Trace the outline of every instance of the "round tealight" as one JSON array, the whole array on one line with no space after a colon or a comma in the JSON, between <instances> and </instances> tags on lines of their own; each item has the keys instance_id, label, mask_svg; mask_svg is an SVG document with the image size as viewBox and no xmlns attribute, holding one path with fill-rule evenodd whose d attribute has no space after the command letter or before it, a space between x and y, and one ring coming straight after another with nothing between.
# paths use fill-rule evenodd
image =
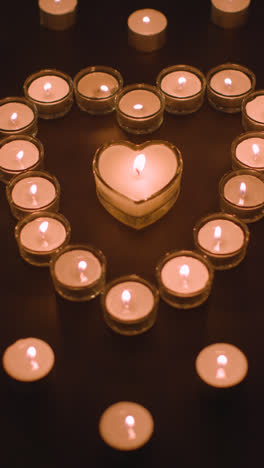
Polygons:
<instances>
[{"instance_id":1,"label":"round tealight","mask_svg":"<svg viewBox=\"0 0 264 468\"><path fill-rule=\"evenodd\" d=\"M258 96L257 96L246 104L246 112L249 117L254 120L258 122L264 123L264 95L260 95Z\"/></svg>"},{"instance_id":2,"label":"round tealight","mask_svg":"<svg viewBox=\"0 0 264 468\"><path fill-rule=\"evenodd\" d=\"M150 412L143 406L134 402L122 401L109 406L102 415L99 422L99 431L102 438L107 444L113 448L124 451L128 451L138 449L147 443L153 434L154 426L153 418Z\"/></svg>"},{"instance_id":3,"label":"round tealight","mask_svg":"<svg viewBox=\"0 0 264 468\"><path fill-rule=\"evenodd\" d=\"M161 280L165 287L177 293L182 294L190 294L195 293L201 290L205 287L209 280L209 273L207 268L204 263L197 259L190 256L178 256L171 259L166 263L164 265L161 271ZM188 275L184 276L181 272L182 266L186 266L188 271Z\"/></svg>"},{"instance_id":4,"label":"round tealight","mask_svg":"<svg viewBox=\"0 0 264 468\"><path fill-rule=\"evenodd\" d=\"M93 283L99 279L102 273L102 267L100 262L94 254L88 250L73 249L64 253L62 253L56 261L54 268L56 278L59 282L71 287L85 287L88 285Z\"/></svg>"},{"instance_id":5,"label":"round tealight","mask_svg":"<svg viewBox=\"0 0 264 468\"><path fill-rule=\"evenodd\" d=\"M160 100L157 95L150 91L146 90L134 90L126 93L122 96L119 102L119 107L120 111L129 116L140 119L156 114L161 108L161 104Z\"/></svg>"},{"instance_id":6,"label":"round tealight","mask_svg":"<svg viewBox=\"0 0 264 468\"><path fill-rule=\"evenodd\" d=\"M252 137L243 139L236 147L235 152L236 159L249 167L256 169L260 168L264 168L264 138L259 138L257 137L251 138ZM255 153L254 151L255 148Z\"/></svg>"},{"instance_id":7,"label":"round tealight","mask_svg":"<svg viewBox=\"0 0 264 468\"><path fill-rule=\"evenodd\" d=\"M17 139L4 144L0 149L0 167L6 170L15 171L19 172L28 169L37 163L39 159L39 150L37 146L33 143L29 141L21 139Z\"/></svg>"},{"instance_id":8,"label":"round tealight","mask_svg":"<svg viewBox=\"0 0 264 468\"><path fill-rule=\"evenodd\" d=\"M224 187L224 197L230 202L239 206L244 207L251 207L263 204L264 202L264 182L260 178L250 175L243 174L245 175L235 175L227 181ZM246 184L245 196L242 196L241 191L241 184Z\"/></svg>"},{"instance_id":9,"label":"round tealight","mask_svg":"<svg viewBox=\"0 0 264 468\"><path fill-rule=\"evenodd\" d=\"M118 80L115 77L108 73L102 72L92 72L83 76L78 82L77 88L79 93L87 97L97 99L107 98L112 95L115 94L119 86Z\"/></svg>"},{"instance_id":10,"label":"round tealight","mask_svg":"<svg viewBox=\"0 0 264 468\"><path fill-rule=\"evenodd\" d=\"M105 300L105 305L108 313L116 319L123 322L130 321L136 321L145 317L151 313L153 309L155 300L152 291L146 285L136 281L126 281L115 285L108 291ZM130 299L129 304L126 305L122 299L122 294L124 291L128 291L130 295Z\"/></svg>"},{"instance_id":11,"label":"round tealight","mask_svg":"<svg viewBox=\"0 0 264 468\"><path fill-rule=\"evenodd\" d=\"M142 9L133 12L128 19L128 27L135 33L145 36L152 36L161 32L166 29L167 25L167 20L164 14L159 11L152 9Z\"/></svg>"},{"instance_id":12,"label":"round tealight","mask_svg":"<svg viewBox=\"0 0 264 468\"><path fill-rule=\"evenodd\" d=\"M46 342L36 338L27 338L23 339L19 339L7 348L4 353L2 359L4 370L10 377L18 381L25 382L31 382L39 380L45 377L50 372L54 365L55 359L53 350Z\"/></svg>"},{"instance_id":13,"label":"round tealight","mask_svg":"<svg viewBox=\"0 0 264 468\"><path fill-rule=\"evenodd\" d=\"M25 104L18 102L13 101L8 103L2 104L0 107L0 130L13 131L21 129L28 126L33 122L34 118L34 114L31 108Z\"/></svg>"},{"instance_id":14,"label":"round tealight","mask_svg":"<svg viewBox=\"0 0 264 468\"><path fill-rule=\"evenodd\" d=\"M47 217L40 217L34 219L23 226L20 232L20 241L23 247L29 250L39 252L48 252L54 250L59 247L63 244L66 238L67 233L64 225L59 221L55 219ZM41 225L46 222L48 223L44 233L41 232Z\"/></svg>"},{"instance_id":15,"label":"round tealight","mask_svg":"<svg viewBox=\"0 0 264 468\"><path fill-rule=\"evenodd\" d=\"M212 4L218 9L224 12L231 13L239 12L240 11L246 9L249 5L251 0L211 0Z\"/></svg>"},{"instance_id":16,"label":"round tealight","mask_svg":"<svg viewBox=\"0 0 264 468\"><path fill-rule=\"evenodd\" d=\"M216 343L208 346L201 350L196 359L195 365L196 371L200 378L206 383L211 386L219 388L225 388L232 387L241 383L246 376L248 371L248 362L246 357L240 349L233 345L225 343Z\"/></svg>"},{"instance_id":17,"label":"round tealight","mask_svg":"<svg viewBox=\"0 0 264 468\"><path fill-rule=\"evenodd\" d=\"M56 195L56 190L53 183L47 179L43 177L25 177L19 180L14 186L11 195L13 203L21 208L38 210L50 204L55 199ZM37 192L31 193L32 186Z\"/></svg>"},{"instance_id":18,"label":"round tealight","mask_svg":"<svg viewBox=\"0 0 264 468\"><path fill-rule=\"evenodd\" d=\"M47 13L54 15L63 15L68 13L72 11L76 8L77 4L77 0L62 0L58 1L54 0L39 0L39 5L40 9Z\"/></svg>"},{"instance_id":19,"label":"round tealight","mask_svg":"<svg viewBox=\"0 0 264 468\"><path fill-rule=\"evenodd\" d=\"M236 223L229 220L223 219L215 219L205 223L200 229L198 233L198 243L201 247L207 251L216 255L223 255L230 254L237 251L242 248L245 240L245 236L243 231ZM221 238L219 242L215 237L215 230L217 227L221 227ZM216 245L219 247L216 250Z\"/></svg>"},{"instance_id":20,"label":"round tealight","mask_svg":"<svg viewBox=\"0 0 264 468\"><path fill-rule=\"evenodd\" d=\"M246 74L239 70L232 69L228 69L228 68L215 73L212 77L210 81L210 87L216 92L223 95L228 96L238 96L246 93L252 88L252 83L250 79Z\"/></svg>"},{"instance_id":21,"label":"round tealight","mask_svg":"<svg viewBox=\"0 0 264 468\"><path fill-rule=\"evenodd\" d=\"M54 75L44 75L40 77L35 79L31 83L28 88L28 94L30 98L36 101L49 103L58 101L64 98L68 95L70 90L69 85L66 80L58 76ZM45 87L49 88L45 92Z\"/></svg>"},{"instance_id":22,"label":"round tealight","mask_svg":"<svg viewBox=\"0 0 264 468\"><path fill-rule=\"evenodd\" d=\"M171 96L184 98L192 96L200 92L202 87L201 81L198 76L193 73L186 71L175 71L165 75L160 84L161 90L167 94Z\"/></svg>"}]
</instances>

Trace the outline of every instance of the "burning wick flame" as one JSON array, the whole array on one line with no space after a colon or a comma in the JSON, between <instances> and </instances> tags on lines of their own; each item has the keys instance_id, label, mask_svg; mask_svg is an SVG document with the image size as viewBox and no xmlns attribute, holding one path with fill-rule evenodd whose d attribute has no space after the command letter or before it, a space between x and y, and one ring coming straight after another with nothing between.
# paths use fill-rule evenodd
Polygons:
<instances>
[{"instance_id":1,"label":"burning wick flame","mask_svg":"<svg viewBox=\"0 0 264 468\"><path fill-rule=\"evenodd\" d=\"M128 308L130 304L131 300L131 292L130 294L129 290L125 289L126 290L123 290L121 297L122 302L125 308Z\"/></svg>"},{"instance_id":2,"label":"burning wick flame","mask_svg":"<svg viewBox=\"0 0 264 468\"><path fill-rule=\"evenodd\" d=\"M148 16L144 16L142 20L144 23L149 23L150 22L150 18Z\"/></svg>"},{"instance_id":3,"label":"burning wick flame","mask_svg":"<svg viewBox=\"0 0 264 468\"><path fill-rule=\"evenodd\" d=\"M141 104L136 104L132 107L136 110L142 110L143 109L143 105Z\"/></svg>"},{"instance_id":4,"label":"burning wick flame","mask_svg":"<svg viewBox=\"0 0 264 468\"><path fill-rule=\"evenodd\" d=\"M189 276L190 272L190 269L188 265L184 264L180 267L179 271L180 275L183 279L184 288L188 289L188 284L187 280Z\"/></svg>"},{"instance_id":5,"label":"burning wick flame","mask_svg":"<svg viewBox=\"0 0 264 468\"><path fill-rule=\"evenodd\" d=\"M136 173L138 176L141 175L142 172L145 166L146 162L146 158L144 154L143 153L141 154L137 155L134 161L133 168Z\"/></svg>"},{"instance_id":6,"label":"burning wick flame","mask_svg":"<svg viewBox=\"0 0 264 468\"><path fill-rule=\"evenodd\" d=\"M58 4L62 1L60 0L54 0L55 5L56 4Z\"/></svg>"},{"instance_id":7,"label":"burning wick flame","mask_svg":"<svg viewBox=\"0 0 264 468\"><path fill-rule=\"evenodd\" d=\"M222 235L222 230L220 226L216 226L214 230L214 239L216 242L214 249L215 251L219 252L220 250L220 243Z\"/></svg>"},{"instance_id":8,"label":"burning wick flame","mask_svg":"<svg viewBox=\"0 0 264 468\"><path fill-rule=\"evenodd\" d=\"M182 87L186 84L187 80L185 77L182 76L178 78L178 84L181 88Z\"/></svg>"},{"instance_id":9,"label":"burning wick flame","mask_svg":"<svg viewBox=\"0 0 264 468\"><path fill-rule=\"evenodd\" d=\"M33 205L37 205L37 200L36 202L35 196L37 192L37 186L36 184L32 184L30 187L29 192L30 190L30 195L32 195L32 199Z\"/></svg>"},{"instance_id":10,"label":"burning wick flame","mask_svg":"<svg viewBox=\"0 0 264 468\"><path fill-rule=\"evenodd\" d=\"M10 117L10 122L11 120L12 124L16 124L18 117L18 116L17 112L14 112Z\"/></svg>"},{"instance_id":11,"label":"burning wick flame","mask_svg":"<svg viewBox=\"0 0 264 468\"><path fill-rule=\"evenodd\" d=\"M101 85L100 88L100 90L104 92L108 92L109 90L108 86L106 85Z\"/></svg>"},{"instance_id":12,"label":"burning wick flame","mask_svg":"<svg viewBox=\"0 0 264 468\"><path fill-rule=\"evenodd\" d=\"M30 361L30 364L32 368L32 370L37 370L39 369L39 365L38 364L34 359L36 357L37 353L36 348L33 346L29 346L26 352L26 354L27 356Z\"/></svg>"},{"instance_id":13,"label":"burning wick flame","mask_svg":"<svg viewBox=\"0 0 264 468\"><path fill-rule=\"evenodd\" d=\"M20 150L16 155L15 157L18 162L20 162L22 168L24 167L22 163L22 160L24 156L24 151L22 150Z\"/></svg>"},{"instance_id":14,"label":"burning wick flame","mask_svg":"<svg viewBox=\"0 0 264 468\"><path fill-rule=\"evenodd\" d=\"M217 358L217 363L219 367L218 367L216 375L216 378L221 379L222 379L226 377L226 373L224 367L227 365L228 361L227 357L224 355L219 355Z\"/></svg>"},{"instance_id":15,"label":"burning wick flame","mask_svg":"<svg viewBox=\"0 0 264 468\"><path fill-rule=\"evenodd\" d=\"M125 418L125 424L128 430L128 436L130 440L134 440L136 438L136 434L133 428L135 425L135 420L133 416L129 415Z\"/></svg>"},{"instance_id":16,"label":"burning wick flame","mask_svg":"<svg viewBox=\"0 0 264 468\"><path fill-rule=\"evenodd\" d=\"M243 182L241 182L240 187L240 198L238 204L240 205L244 205L245 201L246 192L247 188L245 183Z\"/></svg>"},{"instance_id":17,"label":"burning wick flame","mask_svg":"<svg viewBox=\"0 0 264 468\"><path fill-rule=\"evenodd\" d=\"M229 78L225 78L224 81L225 84L229 89L232 85L232 80Z\"/></svg>"},{"instance_id":18,"label":"burning wick flame","mask_svg":"<svg viewBox=\"0 0 264 468\"><path fill-rule=\"evenodd\" d=\"M48 247L48 243L46 239L45 240L45 235L47 231L49 225L48 221L44 221L40 224L39 229L39 230L41 237L41 238L43 242L43 247Z\"/></svg>"},{"instance_id":19,"label":"burning wick flame","mask_svg":"<svg viewBox=\"0 0 264 468\"><path fill-rule=\"evenodd\" d=\"M254 160L256 160L258 155L259 155L260 151L260 148L258 144L253 144L252 147L253 154L254 156Z\"/></svg>"},{"instance_id":20,"label":"burning wick flame","mask_svg":"<svg viewBox=\"0 0 264 468\"><path fill-rule=\"evenodd\" d=\"M44 90L47 95L51 93L50 92L52 88L52 86L50 82L46 82L43 87Z\"/></svg>"},{"instance_id":21,"label":"burning wick flame","mask_svg":"<svg viewBox=\"0 0 264 468\"><path fill-rule=\"evenodd\" d=\"M87 281L87 278L85 274L84 276L84 272L87 268L87 262L83 260L81 260L80 262L79 260L78 266L78 270L80 273L80 278L81 282L83 282Z\"/></svg>"}]
</instances>

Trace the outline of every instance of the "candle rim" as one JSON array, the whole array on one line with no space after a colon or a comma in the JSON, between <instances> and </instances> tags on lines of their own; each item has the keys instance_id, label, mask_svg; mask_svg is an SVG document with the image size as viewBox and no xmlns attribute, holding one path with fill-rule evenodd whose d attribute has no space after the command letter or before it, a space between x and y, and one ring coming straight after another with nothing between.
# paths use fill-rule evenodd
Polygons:
<instances>
[{"instance_id":1,"label":"candle rim","mask_svg":"<svg viewBox=\"0 0 264 468\"><path fill-rule=\"evenodd\" d=\"M0 143L0 151L4 146L16 141L27 141L32 144L37 148L38 152L38 160L30 166L24 169L10 169L5 167L0 164L0 169L2 169L5 173L9 173L17 175L24 171L34 170L35 166L37 168L40 164L41 166L44 156L44 147L42 143L36 138L28 135L22 134L21 135L17 135L9 136L3 139Z\"/></svg>"},{"instance_id":2,"label":"candle rim","mask_svg":"<svg viewBox=\"0 0 264 468\"><path fill-rule=\"evenodd\" d=\"M125 112L120 109L119 104L123 97L127 94L134 91L146 91L155 95L159 101L160 105L159 109L151 114L146 114L148 115L143 117L141 116L133 116L132 118L138 121L142 120L149 119L163 112L165 108L165 99L161 91L156 87L148 84L142 83L130 85L124 87L120 89L115 99L116 108L120 114L126 117L131 117L131 115Z\"/></svg>"},{"instance_id":3,"label":"candle rim","mask_svg":"<svg viewBox=\"0 0 264 468\"><path fill-rule=\"evenodd\" d=\"M71 77L66 73L54 68L55 69L47 69L39 70L35 72L28 76L23 85L23 89L27 100L33 103L40 103L44 105L51 105L62 102L66 99L73 94L73 82ZM29 88L34 81L40 78L45 77L53 77L54 77L63 79L68 85L69 89L66 95L59 99L52 100L47 102L42 100L36 99L31 97L28 92Z\"/></svg>"},{"instance_id":4,"label":"candle rim","mask_svg":"<svg viewBox=\"0 0 264 468\"><path fill-rule=\"evenodd\" d=\"M33 115L32 118L29 123L20 127L12 129L4 128L0 128L0 131L5 133L5 135L13 135L14 133L21 132L26 129L30 127L35 123L37 122L38 115L38 111L36 105L28 99L25 97L17 97L11 96L13 97L8 97L0 100L0 109L1 111L1 107L6 105L7 104L16 103L21 104L26 106L31 110Z\"/></svg>"},{"instance_id":5,"label":"candle rim","mask_svg":"<svg viewBox=\"0 0 264 468\"><path fill-rule=\"evenodd\" d=\"M208 84L208 87L216 94L221 97L223 97L226 99L234 99L237 97L245 96L246 98L255 89L256 81L256 76L251 70L244 66L236 63L228 62L217 66L210 69L206 76L206 80ZM245 74L249 79L251 83L251 86L249 90L243 93L237 94L227 95L218 91L211 87L211 80L216 73L226 70L231 70L238 71Z\"/></svg>"},{"instance_id":6,"label":"candle rim","mask_svg":"<svg viewBox=\"0 0 264 468\"><path fill-rule=\"evenodd\" d=\"M79 95L88 100L95 101L101 100L103 101L113 97L117 95L119 91L123 88L123 78L119 71L115 68L101 65L94 65L89 67L84 68L75 75L73 79L73 85L75 93ZM79 82L87 75L95 72L99 72L108 74L117 80L118 85L116 91L105 97L100 97L100 98L92 96L93 97L89 97L80 92L78 88Z\"/></svg>"},{"instance_id":7,"label":"candle rim","mask_svg":"<svg viewBox=\"0 0 264 468\"><path fill-rule=\"evenodd\" d=\"M264 170L264 165L262 166L254 166L246 164L245 162L238 158L237 154L237 150L238 146L244 142L244 141L252 139L257 138L263 141L263 145L264 143L264 136L263 132L259 131L249 131L242 133L235 138L232 142L231 149L232 156L235 160L236 161L236 165L239 165L239 167L243 167L244 169L251 170L259 171L260 172Z\"/></svg>"},{"instance_id":8,"label":"candle rim","mask_svg":"<svg viewBox=\"0 0 264 468\"><path fill-rule=\"evenodd\" d=\"M248 169L242 169L240 170L230 171L224 174L221 178L219 184L219 190L220 194L222 194L224 199L233 207L236 209L240 209L244 212L249 212L253 209L257 209L264 205L264 201L258 204L254 205L239 205L226 198L225 193L225 187L226 185L230 180L235 178L241 176L245 175L253 177L264 183L263 177L256 171Z\"/></svg>"},{"instance_id":9,"label":"candle rim","mask_svg":"<svg viewBox=\"0 0 264 468\"><path fill-rule=\"evenodd\" d=\"M162 91L165 95L169 97L173 97L174 99L185 100L192 99L205 91L206 87L206 79L203 73L197 68L190 65L185 64L181 64L179 65L175 65L162 69L160 73L158 75L156 80L156 84ZM188 72L196 76L199 80L201 84L201 89L196 93L186 97L178 96L174 96L168 93L162 89L161 84L163 79L169 74L177 71L182 72Z\"/></svg>"}]
</instances>

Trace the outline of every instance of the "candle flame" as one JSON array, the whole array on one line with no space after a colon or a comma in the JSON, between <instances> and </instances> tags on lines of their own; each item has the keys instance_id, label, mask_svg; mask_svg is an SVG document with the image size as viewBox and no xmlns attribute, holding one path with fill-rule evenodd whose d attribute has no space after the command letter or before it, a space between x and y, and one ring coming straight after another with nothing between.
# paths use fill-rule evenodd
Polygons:
<instances>
[{"instance_id":1,"label":"candle flame","mask_svg":"<svg viewBox=\"0 0 264 468\"><path fill-rule=\"evenodd\" d=\"M182 265L181 266L179 272L181 276L185 279L187 279L188 278L190 273L190 269L188 265L184 264Z\"/></svg>"},{"instance_id":2,"label":"candle flame","mask_svg":"<svg viewBox=\"0 0 264 468\"><path fill-rule=\"evenodd\" d=\"M33 359L36 357L37 353L36 348L34 346L30 346L30 348L29 346L26 352L28 358Z\"/></svg>"},{"instance_id":3,"label":"candle flame","mask_svg":"<svg viewBox=\"0 0 264 468\"><path fill-rule=\"evenodd\" d=\"M132 107L136 110L142 110L143 109L143 105L141 104L136 104Z\"/></svg>"},{"instance_id":4,"label":"candle flame","mask_svg":"<svg viewBox=\"0 0 264 468\"><path fill-rule=\"evenodd\" d=\"M78 267L79 271L83 272L84 271L86 270L87 266L87 262L83 260L81 260L80 262L79 260Z\"/></svg>"},{"instance_id":5,"label":"candle flame","mask_svg":"<svg viewBox=\"0 0 264 468\"><path fill-rule=\"evenodd\" d=\"M15 112L11 114L10 119L13 124L15 124L17 120L18 116L17 112Z\"/></svg>"},{"instance_id":6,"label":"candle flame","mask_svg":"<svg viewBox=\"0 0 264 468\"><path fill-rule=\"evenodd\" d=\"M148 16L144 16L142 20L144 23L149 23L150 22L150 18Z\"/></svg>"},{"instance_id":7,"label":"candle flame","mask_svg":"<svg viewBox=\"0 0 264 468\"><path fill-rule=\"evenodd\" d=\"M230 88L232 85L232 80L229 78L225 78L224 81L225 85Z\"/></svg>"},{"instance_id":8,"label":"candle flame","mask_svg":"<svg viewBox=\"0 0 264 468\"><path fill-rule=\"evenodd\" d=\"M243 182L241 182L240 187L240 195L243 197L245 197L246 192L247 188L245 183Z\"/></svg>"},{"instance_id":9,"label":"candle flame","mask_svg":"<svg viewBox=\"0 0 264 468\"><path fill-rule=\"evenodd\" d=\"M125 420L125 424L129 427L133 427L135 424L135 420L133 416L129 415L127 416L126 416Z\"/></svg>"},{"instance_id":10,"label":"candle flame","mask_svg":"<svg viewBox=\"0 0 264 468\"><path fill-rule=\"evenodd\" d=\"M16 159L20 161L21 161L21 160L24 156L24 152L25 151L21 150L16 154Z\"/></svg>"},{"instance_id":11,"label":"candle flame","mask_svg":"<svg viewBox=\"0 0 264 468\"><path fill-rule=\"evenodd\" d=\"M50 82L46 82L43 87L44 90L46 94L49 94L52 88L52 86Z\"/></svg>"},{"instance_id":12,"label":"candle flame","mask_svg":"<svg viewBox=\"0 0 264 468\"><path fill-rule=\"evenodd\" d=\"M100 90L104 92L108 92L109 90L108 86L106 85L101 85L100 88Z\"/></svg>"},{"instance_id":13,"label":"candle flame","mask_svg":"<svg viewBox=\"0 0 264 468\"><path fill-rule=\"evenodd\" d=\"M47 230L49 225L48 221L43 221L40 225L39 227L39 231L43 234L45 234Z\"/></svg>"},{"instance_id":14,"label":"candle flame","mask_svg":"<svg viewBox=\"0 0 264 468\"><path fill-rule=\"evenodd\" d=\"M222 354L218 356L217 359L217 364L221 366L226 366L228 362L228 360L226 356Z\"/></svg>"},{"instance_id":15,"label":"candle flame","mask_svg":"<svg viewBox=\"0 0 264 468\"><path fill-rule=\"evenodd\" d=\"M37 186L36 184L32 184L30 187L30 192L33 196L36 195L37 191Z\"/></svg>"},{"instance_id":16,"label":"candle flame","mask_svg":"<svg viewBox=\"0 0 264 468\"><path fill-rule=\"evenodd\" d=\"M125 424L127 428L128 432L128 437L130 440L134 440L136 438L136 434L133 428L135 425L135 420L133 416L129 415L125 418Z\"/></svg>"},{"instance_id":17,"label":"candle flame","mask_svg":"<svg viewBox=\"0 0 264 468\"><path fill-rule=\"evenodd\" d=\"M218 241L221 239L222 234L222 230L220 226L216 226L214 230L214 239Z\"/></svg>"},{"instance_id":18,"label":"candle flame","mask_svg":"<svg viewBox=\"0 0 264 468\"><path fill-rule=\"evenodd\" d=\"M125 291L124 289L121 295L121 298L122 302L125 307L128 307L131 301L131 292L130 294L129 290L125 289Z\"/></svg>"},{"instance_id":19,"label":"candle flame","mask_svg":"<svg viewBox=\"0 0 264 468\"><path fill-rule=\"evenodd\" d=\"M144 154L142 153L138 155L137 155L134 161L133 168L135 172L139 175L141 174L145 166L146 162L146 158Z\"/></svg>"},{"instance_id":20,"label":"candle flame","mask_svg":"<svg viewBox=\"0 0 264 468\"><path fill-rule=\"evenodd\" d=\"M181 88L182 87L186 84L187 80L185 77L182 76L178 78L178 84Z\"/></svg>"},{"instance_id":21,"label":"candle flame","mask_svg":"<svg viewBox=\"0 0 264 468\"><path fill-rule=\"evenodd\" d=\"M54 0L55 5L56 4L58 4L62 1L60 0Z\"/></svg>"},{"instance_id":22,"label":"candle flame","mask_svg":"<svg viewBox=\"0 0 264 468\"><path fill-rule=\"evenodd\" d=\"M258 154L260 153L260 148L258 144L253 144L252 146L252 150L253 152L255 157L259 155Z\"/></svg>"}]
</instances>

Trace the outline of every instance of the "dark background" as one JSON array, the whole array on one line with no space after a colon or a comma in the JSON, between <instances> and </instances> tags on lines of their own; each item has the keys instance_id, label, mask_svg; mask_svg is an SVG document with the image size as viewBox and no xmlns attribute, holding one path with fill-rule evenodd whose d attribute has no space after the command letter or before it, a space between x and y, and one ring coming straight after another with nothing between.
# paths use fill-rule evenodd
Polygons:
<instances>
[{"instance_id":1,"label":"dark background","mask_svg":"<svg viewBox=\"0 0 264 468\"><path fill-rule=\"evenodd\" d=\"M191 311L176 310L161 301L157 323L149 332L137 337L124 337L113 333L104 323L99 298L84 304L77 304L64 301L55 295L48 269L29 266L20 258L14 236L16 220L11 216L3 184L0 188L0 250L1 266L0 353L17 338L33 336L43 339L53 347L56 355L56 378L45 391L24 398L9 390L3 368L0 372L0 466L9 468L158 467L243 467L262 466L263 410L264 378L263 374L264 328L263 305L263 220L249 226L251 237L247 257L239 266L229 271L216 273L212 292L206 304ZM231 168L230 146L234 138L242 132L241 115L228 115L215 111L206 102L201 110L193 115L177 117L166 114L163 126L149 137L126 135L117 125L115 115L94 117L81 112L75 104L70 114L59 120L39 121L38 137L45 146L45 168L59 179L62 191L61 211L70 221L72 228L72 242L89 242L102 250L107 258L107 281L125 274L135 273L155 282L155 266L163 254L172 249L193 249L192 228L200 217L219 210L218 183L221 176ZM257 89L264 88L263 37L264 8L261 0L252 1L248 24L240 30L223 30L210 23L210 0L141 3L124 1L122 6L114 2L79 0L78 20L74 29L64 32L53 32L40 27L37 0L1 2L0 48L1 54L0 98L23 95L22 84L30 73L45 68L57 68L73 76L84 67L98 64L116 67L123 76L125 85L137 82L155 83L156 77L162 68L176 64L185 63L199 68L205 73L214 66L229 61L247 66L256 73ZM184 168L181 194L176 204L165 217L143 231L137 232L121 224L109 215L98 202L92 172L92 157L100 145L112 140L127 139L135 143L154 138L171 141L183 152ZM195 358L203 347L215 341L225 341L236 345L244 351L249 361L249 372L245 385L238 389L228 398L220 399L203 394L194 369ZM98 433L98 421L106 406L121 400L131 400L141 403L152 412L155 422L155 432L150 443L140 450L130 454L116 452L105 445ZM168 17L168 42L162 50L148 55L131 49L127 44L127 16L135 10L146 7L160 9Z\"/></svg>"}]
</instances>

